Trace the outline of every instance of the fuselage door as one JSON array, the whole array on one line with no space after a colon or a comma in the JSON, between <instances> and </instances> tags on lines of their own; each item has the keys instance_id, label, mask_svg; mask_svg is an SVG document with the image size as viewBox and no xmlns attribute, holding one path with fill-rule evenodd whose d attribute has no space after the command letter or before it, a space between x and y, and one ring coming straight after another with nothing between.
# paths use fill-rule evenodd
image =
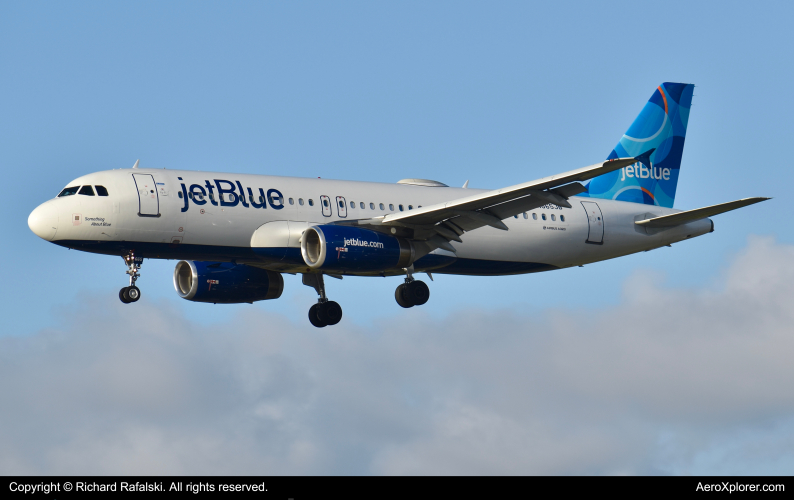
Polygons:
<instances>
[{"instance_id":1,"label":"fuselage door","mask_svg":"<svg viewBox=\"0 0 794 500\"><path fill-rule=\"evenodd\" d=\"M156 185L152 174L132 174L138 191L139 205L138 215L146 217L159 217L159 199Z\"/></svg>"},{"instance_id":2,"label":"fuselage door","mask_svg":"<svg viewBox=\"0 0 794 500\"><path fill-rule=\"evenodd\" d=\"M586 243L602 244L603 242L604 229L603 216L599 206L594 202L588 202L582 201L582 205L587 213L589 229L588 235Z\"/></svg>"},{"instance_id":3,"label":"fuselage door","mask_svg":"<svg viewBox=\"0 0 794 500\"><path fill-rule=\"evenodd\" d=\"M320 201L322 208L322 212L323 216L328 217L332 217L332 210L330 198L325 195L320 196Z\"/></svg>"},{"instance_id":4,"label":"fuselage door","mask_svg":"<svg viewBox=\"0 0 794 500\"><path fill-rule=\"evenodd\" d=\"M341 218L346 218L347 216L347 210L346 201L344 197L338 196L337 195L336 200L338 216Z\"/></svg>"}]
</instances>

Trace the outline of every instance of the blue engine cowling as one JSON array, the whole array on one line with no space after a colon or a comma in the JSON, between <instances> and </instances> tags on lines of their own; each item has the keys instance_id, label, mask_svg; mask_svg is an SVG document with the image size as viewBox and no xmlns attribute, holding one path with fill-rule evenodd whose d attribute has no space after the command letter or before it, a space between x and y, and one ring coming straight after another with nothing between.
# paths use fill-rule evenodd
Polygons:
<instances>
[{"instance_id":1,"label":"blue engine cowling","mask_svg":"<svg viewBox=\"0 0 794 500\"><path fill-rule=\"evenodd\" d=\"M243 265L228 263L196 262L192 261L180 261L176 266L174 274L174 285L179 295L184 299L197 302L222 303L251 303L256 301L280 298L283 290L283 279L280 273Z\"/></svg>"},{"instance_id":2,"label":"blue engine cowling","mask_svg":"<svg viewBox=\"0 0 794 500\"><path fill-rule=\"evenodd\" d=\"M408 240L369 230L355 227L334 225L318 225L309 227L303 234L301 241L301 254L306 264L312 269L345 272L375 272L407 267L413 262L414 249Z\"/></svg>"}]
</instances>

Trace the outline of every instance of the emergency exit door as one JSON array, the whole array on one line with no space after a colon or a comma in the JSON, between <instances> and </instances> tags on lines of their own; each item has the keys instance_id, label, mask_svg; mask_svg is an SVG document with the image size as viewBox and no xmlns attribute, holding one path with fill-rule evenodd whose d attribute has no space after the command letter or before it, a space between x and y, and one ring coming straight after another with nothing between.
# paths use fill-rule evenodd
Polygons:
<instances>
[{"instance_id":1,"label":"emergency exit door","mask_svg":"<svg viewBox=\"0 0 794 500\"><path fill-rule=\"evenodd\" d=\"M583 202L581 203L587 214L588 218L588 224L589 228L588 235L586 242L596 244L603 244L604 227L603 216L599 206L594 202Z\"/></svg>"},{"instance_id":2,"label":"emergency exit door","mask_svg":"<svg viewBox=\"0 0 794 500\"><path fill-rule=\"evenodd\" d=\"M332 211L331 201L329 197L325 195L320 196L322 211L323 216L327 217L331 217Z\"/></svg>"},{"instance_id":3,"label":"emergency exit door","mask_svg":"<svg viewBox=\"0 0 794 500\"><path fill-rule=\"evenodd\" d=\"M159 217L159 198L156 185L152 174L132 174L138 191L139 205L138 215L145 217Z\"/></svg>"},{"instance_id":4,"label":"emergency exit door","mask_svg":"<svg viewBox=\"0 0 794 500\"><path fill-rule=\"evenodd\" d=\"M346 201L344 197L338 196L336 198L337 210L338 216L341 218L346 218L347 216L347 210Z\"/></svg>"}]
</instances>

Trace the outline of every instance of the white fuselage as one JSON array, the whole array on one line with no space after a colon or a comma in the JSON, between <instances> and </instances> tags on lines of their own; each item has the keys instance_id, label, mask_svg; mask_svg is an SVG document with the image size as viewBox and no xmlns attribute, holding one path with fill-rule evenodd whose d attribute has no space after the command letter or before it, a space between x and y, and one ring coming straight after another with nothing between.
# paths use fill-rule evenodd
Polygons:
<instances>
[{"instance_id":1,"label":"white fuselage","mask_svg":"<svg viewBox=\"0 0 794 500\"><path fill-rule=\"evenodd\" d=\"M53 198L33 211L28 223L37 235L59 245L91 252L119 255L132 251L141 257L253 263L280 272L307 272L302 262L269 260L252 253L252 246L283 246L299 250L298 234L309 225L371 218L456 199L479 192L473 189L192 171L142 169L125 169L99 172L80 177L67 186L99 185L107 188L108 196L75 195ZM454 242L457 260L432 272L480 275L515 274L581 265L664 246L714 230L709 218L663 230L646 229L633 223L638 220L679 212L662 207L600 199L570 197L571 209L550 204L505 220L508 232L487 226L461 235L462 243ZM270 242L254 234L267 223L281 223L287 229L282 242ZM242 188L247 207L238 199ZM265 205L256 209L253 203Z\"/></svg>"}]
</instances>

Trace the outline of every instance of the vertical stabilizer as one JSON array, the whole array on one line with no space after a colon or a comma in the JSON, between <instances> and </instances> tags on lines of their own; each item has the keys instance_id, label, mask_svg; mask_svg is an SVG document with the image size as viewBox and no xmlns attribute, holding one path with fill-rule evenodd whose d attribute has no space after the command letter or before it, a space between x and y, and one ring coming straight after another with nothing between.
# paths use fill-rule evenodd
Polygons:
<instances>
[{"instance_id":1,"label":"vertical stabilizer","mask_svg":"<svg viewBox=\"0 0 794 500\"><path fill-rule=\"evenodd\" d=\"M666 82L657 87L650 99L627 131L609 155L607 159L631 157L635 157L648 150L656 148L650 156L650 166L639 161L622 169L594 178L586 185L587 191L579 196L608 199L654 205L672 208L677 185L694 85L688 84Z\"/></svg>"}]
</instances>

